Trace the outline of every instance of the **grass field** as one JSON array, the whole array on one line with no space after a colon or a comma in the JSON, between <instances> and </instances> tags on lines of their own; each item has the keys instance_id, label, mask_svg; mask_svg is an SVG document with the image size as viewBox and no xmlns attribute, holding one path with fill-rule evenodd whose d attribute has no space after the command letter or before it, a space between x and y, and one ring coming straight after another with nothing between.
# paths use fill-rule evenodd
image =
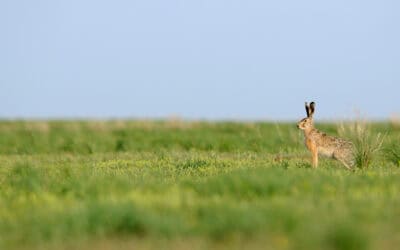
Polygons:
<instances>
[{"instance_id":1,"label":"grass field","mask_svg":"<svg viewBox=\"0 0 400 250\"><path fill-rule=\"evenodd\" d=\"M372 133L386 133L383 149L368 169L346 170L337 162L327 159L321 161L319 169L311 169L309 162L309 156L303 144L302 134L290 123L280 123L186 122L172 121L58 121L44 122L0 121L0 249L251 249L396 249L400 244L400 183L399 150L400 126L388 123L371 124ZM333 124L317 124L318 128L333 135L337 134L337 126Z\"/></svg>"}]
</instances>

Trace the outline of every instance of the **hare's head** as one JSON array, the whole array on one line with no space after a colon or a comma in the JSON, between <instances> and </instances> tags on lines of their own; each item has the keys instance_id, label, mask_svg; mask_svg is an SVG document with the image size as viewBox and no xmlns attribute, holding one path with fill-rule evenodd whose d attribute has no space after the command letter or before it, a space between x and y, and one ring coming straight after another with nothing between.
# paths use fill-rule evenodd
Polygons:
<instances>
[{"instance_id":1,"label":"hare's head","mask_svg":"<svg viewBox=\"0 0 400 250\"><path fill-rule=\"evenodd\" d=\"M297 123L297 127L302 130L307 130L313 128L313 116L315 109L315 103L313 102L311 102L309 106L307 102L306 101L305 106L307 116L308 117L304 118Z\"/></svg>"}]
</instances>

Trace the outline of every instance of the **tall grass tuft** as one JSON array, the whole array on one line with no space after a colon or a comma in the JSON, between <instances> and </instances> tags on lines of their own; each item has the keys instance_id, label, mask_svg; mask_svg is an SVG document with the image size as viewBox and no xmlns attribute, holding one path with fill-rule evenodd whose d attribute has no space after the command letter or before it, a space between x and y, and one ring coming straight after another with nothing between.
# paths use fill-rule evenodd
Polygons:
<instances>
[{"instance_id":1,"label":"tall grass tuft","mask_svg":"<svg viewBox=\"0 0 400 250\"><path fill-rule=\"evenodd\" d=\"M358 168L364 169L369 167L373 160L377 155L380 150L382 149L382 145L384 140L384 135L381 133L374 133L369 125L366 121L362 120L357 120L353 122L343 123L339 126L338 132L340 136L344 137L352 141L353 145L354 145L353 149L354 165Z\"/></svg>"}]
</instances>

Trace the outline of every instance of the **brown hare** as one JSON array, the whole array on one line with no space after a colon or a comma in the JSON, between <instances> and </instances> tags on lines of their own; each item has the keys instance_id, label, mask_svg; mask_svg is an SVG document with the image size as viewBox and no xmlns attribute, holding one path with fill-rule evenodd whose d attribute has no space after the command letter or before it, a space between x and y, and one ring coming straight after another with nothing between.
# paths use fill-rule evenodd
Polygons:
<instances>
[{"instance_id":1,"label":"brown hare","mask_svg":"<svg viewBox=\"0 0 400 250\"><path fill-rule=\"evenodd\" d=\"M315 111L315 103L311 102L309 106L306 101L305 105L307 116L298 122L297 127L304 131L305 139L305 144L308 149L312 154L312 165L315 169L318 165L318 155L327 156L338 160L348 169L352 169L353 165L353 144L349 141L340 138L329 136L324 133L319 131L314 127L313 120L313 115Z\"/></svg>"}]
</instances>

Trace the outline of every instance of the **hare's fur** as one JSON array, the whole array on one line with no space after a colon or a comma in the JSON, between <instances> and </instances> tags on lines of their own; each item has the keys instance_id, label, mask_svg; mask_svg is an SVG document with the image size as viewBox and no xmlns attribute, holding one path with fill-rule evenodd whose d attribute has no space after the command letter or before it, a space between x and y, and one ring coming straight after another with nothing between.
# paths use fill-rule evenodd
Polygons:
<instances>
[{"instance_id":1,"label":"hare's fur","mask_svg":"<svg viewBox=\"0 0 400 250\"><path fill-rule=\"evenodd\" d=\"M303 130L305 137L305 142L306 146L312 155L312 165L315 169L318 165L318 155L330 157L339 160L346 168L351 169L353 165L353 144L349 141L339 138L327 135L324 133L319 131L314 127L313 120L313 116L315 109L315 104L313 101L309 106L306 102L306 107L307 117L299 121L297 125L299 129Z\"/></svg>"}]
</instances>

